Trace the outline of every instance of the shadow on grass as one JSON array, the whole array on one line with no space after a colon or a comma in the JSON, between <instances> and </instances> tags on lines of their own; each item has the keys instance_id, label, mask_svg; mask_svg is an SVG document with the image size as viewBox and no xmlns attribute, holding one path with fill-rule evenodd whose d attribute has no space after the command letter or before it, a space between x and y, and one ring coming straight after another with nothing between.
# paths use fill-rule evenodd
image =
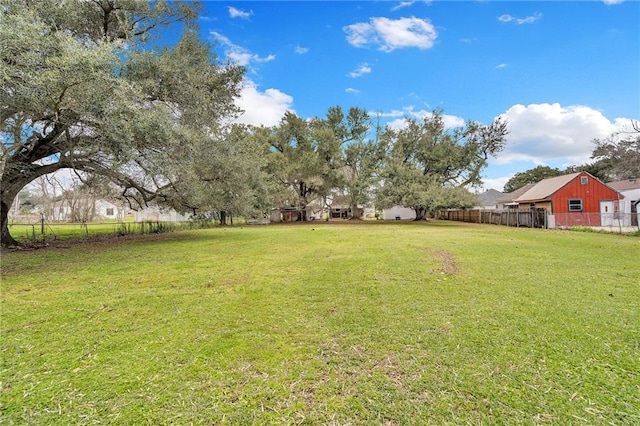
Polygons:
<instances>
[{"instance_id":1,"label":"shadow on grass","mask_svg":"<svg viewBox=\"0 0 640 426\"><path fill-rule=\"evenodd\" d=\"M208 229L185 230L163 233L118 235L108 234L103 234L93 235L89 237L74 237L63 239L58 239L32 244L28 243L20 247L2 248L2 254L17 253L26 253L34 251L65 249L74 247L93 248L110 248L125 244L138 243L159 243L182 242L190 241L194 242L215 239L224 239L224 234L216 234L207 231L217 228L210 228Z\"/></svg>"},{"instance_id":2,"label":"shadow on grass","mask_svg":"<svg viewBox=\"0 0 640 426\"><path fill-rule=\"evenodd\" d=\"M43 242L27 243L20 247L2 248L2 254L17 253L28 253L33 251L65 249L77 247L93 250L100 248L110 248L125 244L152 243L165 243L194 242L210 241L214 239L223 241L227 239L224 231L240 230L245 228L264 227L273 229L282 228L307 228L340 226L349 227L371 226L376 227L408 226L413 227L459 227L461 223L439 220L332 220L330 221L317 221L274 223L266 225L249 225L245 224L231 225L218 225L207 228L195 229L179 229L166 232L141 234L135 233L120 235L109 232L84 236L80 234L60 239L49 239ZM233 233L233 239L240 238L238 233Z\"/></svg>"}]
</instances>

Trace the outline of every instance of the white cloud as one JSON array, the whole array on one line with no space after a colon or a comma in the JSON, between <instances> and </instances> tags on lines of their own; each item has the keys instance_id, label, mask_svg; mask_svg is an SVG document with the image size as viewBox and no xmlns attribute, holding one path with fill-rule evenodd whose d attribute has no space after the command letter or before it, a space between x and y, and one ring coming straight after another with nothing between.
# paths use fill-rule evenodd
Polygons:
<instances>
[{"instance_id":1,"label":"white cloud","mask_svg":"<svg viewBox=\"0 0 640 426\"><path fill-rule=\"evenodd\" d=\"M300 55L308 53L310 49L307 47L303 47L299 45L296 45L294 49L295 53Z\"/></svg>"},{"instance_id":2,"label":"white cloud","mask_svg":"<svg viewBox=\"0 0 640 426\"><path fill-rule=\"evenodd\" d=\"M420 110L415 111L413 106L409 106L399 110L393 110L389 112L380 113L381 118L382 117L396 118L395 119L387 123L390 128L399 129L406 127L406 118L412 118L420 121L427 117L432 116L432 111ZM466 123L463 118L456 116L444 114L443 116L444 122L446 128L453 128L462 126Z\"/></svg>"},{"instance_id":3,"label":"white cloud","mask_svg":"<svg viewBox=\"0 0 640 426\"><path fill-rule=\"evenodd\" d=\"M624 2L624 0L603 0L603 3L607 5L613 5L620 4Z\"/></svg>"},{"instance_id":4,"label":"white cloud","mask_svg":"<svg viewBox=\"0 0 640 426\"><path fill-rule=\"evenodd\" d=\"M199 16L198 19L199 21L208 22L213 22L217 21L217 18L213 17L205 16Z\"/></svg>"},{"instance_id":5,"label":"white cloud","mask_svg":"<svg viewBox=\"0 0 640 426\"><path fill-rule=\"evenodd\" d=\"M503 14L497 18L499 21L504 23L515 22L520 25L525 24L531 24L536 22L542 18L543 14L541 13L534 13L536 14L523 18L518 18L508 14Z\"/></svg>"},{"instance_id":6,"label":"white cloud","mask_svg":"<svg viewBox=\"0 0 640 426\"><path fill-rule=\"evenodd\" d=\"M416 3L416 0L405 0L407 1L402 1L397 4L391 8L391 11L395 11L406 7L409 7ZM434 0L422 0L422 4L423 3L427 5L431 5L433 1Z\"/></svg>"},{"instance_id":7,"label":"white cloud","mask_svg":"<svg viewBox=\"0 0 640 426\"><path fill-rule=\"evenodd\" d=\"M370 44L379 45L379 49L385 52L389 52L400 48L415 47L421 49L428 49L432 47L437 37L437 32L429 20L414 17L408 18L402 18L395 20L383 17L370 18L370 23L358 23L343 27L343 29L347 34L347 42L356 47L363 47Z\"/></svg>"},{"instance_id":8,"label":"white cloud","mask_svg":"<svg viewBox=\"0 0 640 426\"><path fill-rule=\"evenodd\" d=\"M502 69L508 67L508 64L506 63L501 63L497 65L494 67L497 69Z\"/></svg>"},{"instance_id":9,"label":"white cloud","mask_svg":"<svg viewBox=\"0 0 640 426\"><path fill-rule=\"evenodd\" d=\"M567 165L572 164L582 164L589 161L593 148L592 139L597 138L603 138L622 128L629 123L630 119L616 119L612 122L600 112L587 106L570 106L564 107L557 103L551 104L514 105L501 115L507 120L509 129L508 144L505 151L498 155L497 164L505 164L515 161L530 161L536 164L543 164L547 161L565 161Z\"/></svg>"},{"instance_id":10,"label":"white cloud","mask_svg":"<svg viewBox=\"0 0 640 426\"><path fill-rule=\"evenodd\" d=\"M244 112L235 122L246 124L257 125L273 126L278 124L286 111L292 111L293 97L276 89L272 88L267 89L263 92L260 92L257 86L253 81L245 80L240 97L236 103Z\"/></svg>"},{"instance_id":11,"label":"white cloud","mask_svg":"<svg viewBox=\"0 0 640 426\"><path fill-rule=\"evenodd\" d=\"M228 58L235 63L242 66L246 66L253 62L261 63L268 62L275 60L276 56L271 54L265 57L261 57L248 51L247 49L235 44L227 37L217 32L211 31L211 36L226 47L227 55Z\"/></svg>"},{"instance_id":12,"label":"white cloud","mask_svg":"<svg viewBox=\"0 0 640 426\"><path fill-rule=\"evenodd\" d=\"M512 176L507 176L495 178L483 178L483 183L482 188L485 190L494 189L502 192L505 185Z\"/></svg>"},{"instance_id":13,"label":"white cloud","mask_svg":"<svg viewBox=\"0 0 640 426\"><path fill-rule=\"evenodd\" d=\"M229 51L227 54L229 59L234 62L240 65L244 66L248 65L252 62L263 63L272 61L276 59L275 55L269 55L265 57L260 57L259 55L250 53L245 51Z\"/></svg>"},{"instance_id":14,"label":"white cloud","mask_svg":"<svg viewBox=\"0 0 640 426\"><path fill-rule=\"evenodd\" d=\"M349 73L348 75L353 78L357 78L363 76L363 75L371 73L372 71L371 67L367 64L365 63L360 65L357 69Z\"/></svg>"},{"instance_id":15,"label":"white cloud","mask_svg":"<svg viewBox=\"0 0 640 426\"><path fill-rule=\"evenodd\" d=\"M229 6L228 9L230 18L235 18L248 19L253 15L253 11L248 11L250 12L243 11L234 7Z\"/></svg>"},{"instance_id":16,"label":"white cloud","mask_svg":"<svg viewBox=\"0 0 640 426\"><path fill-rule=\"evenodd\" d=\"M352 94L357 94L361 92L357 89L353 88L348 88L344 90L346 91L345 92Z\"/></svg>"},{"instance_id":17,"label":"white cloud","mask_svg":"<svg viewBox=\"0 0 640 426\"><path fill-rule=\"evenodd\" d=\"M395 11L405 7L409 7L412 6L415 2L415 0L411 0L407 1L402 1L390 9L393 11Z\"/></svg>"}]
</instances>

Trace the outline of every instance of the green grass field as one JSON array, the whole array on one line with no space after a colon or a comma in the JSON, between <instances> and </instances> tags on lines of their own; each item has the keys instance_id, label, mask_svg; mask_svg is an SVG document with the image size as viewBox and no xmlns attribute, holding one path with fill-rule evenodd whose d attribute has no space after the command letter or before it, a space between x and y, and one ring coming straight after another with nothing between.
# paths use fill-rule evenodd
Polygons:
<instances>
[{"instance_id":1,"label":"green grass field","mask_svg":"<svg viewBox=\"0 0 640 426\"><path fill-rule=\"evenodd\" d=\"M129 235L135 235L170 232L176 230L209 228L213 226L213 222L189 222L175 223L154 221L138 222L128 219L124 221L110 221L79 223L54 223L10 224L9 229L13 237L19 242L24 244L41 246L45 243L54 243L66 240L70 241L103 239L107 237ZM245 220L240 220L243 225Z\"/></svg>"},{"instance_id":2,"label":"green grass field","mask_svg":"<svg viewBox=\"0 0 640 426\"><path fill-rule=\"evenodd\" d=\"M325 424L329 425L482 424L640 424L640 238L615 235L523 229L449 222L415 223L311 224L232 227L154 235L2 254L2 287L0 424L97 424Z\"/></svg>"}]
</instances>

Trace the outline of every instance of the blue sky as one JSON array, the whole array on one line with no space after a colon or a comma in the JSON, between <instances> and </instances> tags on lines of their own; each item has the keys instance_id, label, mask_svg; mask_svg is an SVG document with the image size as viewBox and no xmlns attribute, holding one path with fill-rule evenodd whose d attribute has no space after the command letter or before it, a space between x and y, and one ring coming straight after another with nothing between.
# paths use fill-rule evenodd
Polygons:
<instances>
[{"instance_id":1,"label":"blue sky","mask_svg":"<svg viewBox=\"0 0 640 426\"><path fill-rule=\"evenodd\" d=\"M555 1L535 2L513 1L207 1L200 23L202 36L215 44L217 55L248 67L240 105L246 112L240 121L253 124L275 125L288 109L303 117L324 116L329 106L360 107L398 127L404 117L421 117L436 108L443 109L452 126L469 119L487 123L499 115L507 118L510 128L509 145L485 171L485 187L500 190L512 174L543 164L559 168L588 161L592 148L591 139L605 137L640 117L640 1Z\"/></svg>"}]
</instances>

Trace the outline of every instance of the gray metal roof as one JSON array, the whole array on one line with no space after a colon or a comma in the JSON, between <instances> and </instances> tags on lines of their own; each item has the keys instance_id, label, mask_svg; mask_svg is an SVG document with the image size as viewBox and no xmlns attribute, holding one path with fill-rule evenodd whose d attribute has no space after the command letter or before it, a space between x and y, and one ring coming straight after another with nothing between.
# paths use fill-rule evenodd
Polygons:
<instances>
[{"instance_id":1,"label":"gray metal roof","mask_svg":"<svg viewBox=\"0 0 640 426\"><path fill-rule=\"evenodd\" d=\"M613 189L618 191L622 191L636 189L640 189L640 179L630 178L631 179L621 181L611 182L607 183L606 185Z\"/></svg>"},{"instance_id":2,"label":"gray metal roof","mask_svg":"<svg viewBox=\"0 0 640 426\"><path fill-rule=\"evenodd\" d=\"M497 202L504 194L501 192L494 189L490 189L477 195L479 201L479 205L484 206L489 206L497 204Z\"/></svg>"},{"instance_id":3,"label":"gray metal roof","mask_svg":"<svg viewBox=\"0 0 640 426\"><path fill-rule=\"evenodd\" d=\"M515 200L515 201L520 202L543 200L549 197L563 187L582 173L583 172L574 173L545 179L539 182Z\"/></svg>"},{"instance_id":4,"label":"gray metal roof","mask_svg":"<svg viewBox=\"0 0 640 426\"><path fill-rule=\"evenodd\" d=\"M496 204L504 204L511 203L516 200L519 196L523 194L534 186L535 184L531 183L524 186L512 192L504 194L503 196L496 201Z\"/></svg>"}]
</instances>

